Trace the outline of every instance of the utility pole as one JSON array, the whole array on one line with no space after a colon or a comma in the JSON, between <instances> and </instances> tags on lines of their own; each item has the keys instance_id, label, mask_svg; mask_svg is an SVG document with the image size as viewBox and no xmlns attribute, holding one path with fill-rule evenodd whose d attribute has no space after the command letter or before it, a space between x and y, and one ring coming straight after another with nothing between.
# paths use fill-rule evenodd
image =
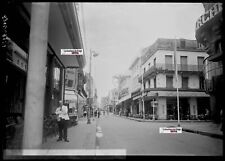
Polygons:
<instances>
[{"instance_id":1,"label":"utility pole","mask_svg":"<svg viewBox=\"0 0 225 161\"><path fill-rule=\"evenodd\" d=\"M144 97L144 84L143 79L144 71L143 74L141 72L142 76L142 97L143 111L143 119L145 119L145 110ZM142 55L140 59L141 59L141 65L140 66L141 70L142 72L142 68L141 69L142 64Z\"/></svg>"},{"instance_id":2,"label":"utility pole","mask_svg":"<svg viewBox=\"0 0 225 161\"><path fill-rule=\"evenodd\" d=\"M90 118L91 112L90 114L92 105L92 99L93 101L91 94L92 90L91 79L91 72L92 58L92 52L93 52L90 48L90 58L89 73L89 99L88 97L89 101L88 104L89 102L88 115L87 120L87 124L90 124L91 123ZM93 56L96 57L100 54L94 52Z\"/></svg>"},{"instance_id":3,"label":"utility pole","mask_svg":"<svg viewBox=\"0 0 225 161\"><path fill-rule=\"evenodd\" d=\"M176 43L176 39L175 37L174 44L174 58L175 68L176 82L177 96L177 106L178 120L178 128L180 125L180 120L179 105L179 98L178 83L178 76L177 61L176 49L177 51L176 47L177 49Z\"/></svg>"},{"instance_id":4,"label":"utility pole","mask_svg":"<svg viewBox=\"0 0 225 161\"><path fill-rule=\"evenodd\" d=\"M89 102L87 103L89 103L88 107L87 120L87 124L90 124L91 122L90 117L91 103L91 64L92 56L92 52L90 49L90 59L89 64L90 62L89 69L89 99L88 97Z\"/></svg>"}]
</instances>

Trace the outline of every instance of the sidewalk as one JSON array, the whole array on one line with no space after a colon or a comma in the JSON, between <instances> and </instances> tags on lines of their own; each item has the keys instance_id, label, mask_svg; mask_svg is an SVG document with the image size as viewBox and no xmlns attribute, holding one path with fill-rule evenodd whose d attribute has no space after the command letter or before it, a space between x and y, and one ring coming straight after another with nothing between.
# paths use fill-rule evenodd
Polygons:
<instances>
[{"instance_id":1,"label":"sidewalk","mask_svg":"<svg viewBox=\"0 0 225 161\"><path fill-rule=\"evenodd\" d=\"M43 144L42 149L74 149L72 150L81 149L95 149L95 143L96 137L95 139L96 127L96 120L93 120L91 117L91 123L89 124L87 124L87 118L79 118L78 123L78 125L68 128L68 136L69 142L59 141L60 142L55 141L59 138L57 136L55 137L49 138L46 140L48 141Z\"/></svg>"},{"instance_id":2,"label":"sidewalk","mask_svg":"<svg viewBox=\"0 0 225 161\"><path fill-rule=\"evenodd\" d=\"M183 131L199 134L208 136L216 138L223 139L223 132L219 129L221 129L221 125L214 124L213 122L209 121L190 120L189 120L181 120L180 122L180 126L181 126ZM145 120L137 118L121 116L116 116L119 117L124 118L141 122L148 122L161 123L165 123L169 126L177 127L177 124L178 126L177 120L154 120L156 121L150 120Z\"/></svg>"}]
</instances>

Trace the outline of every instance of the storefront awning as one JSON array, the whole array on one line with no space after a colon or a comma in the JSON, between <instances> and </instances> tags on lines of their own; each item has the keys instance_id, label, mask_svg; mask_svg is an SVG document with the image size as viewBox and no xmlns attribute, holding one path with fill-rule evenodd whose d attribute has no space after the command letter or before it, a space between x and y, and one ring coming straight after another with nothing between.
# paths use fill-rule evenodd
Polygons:
<instances>
[{"instance_id":1,"label":"storefront awning","mask_svg":"<svg viewBox=\"0 0 225 161\"><path fill-rule=\"evenodd\" d=\"M77 101L77 94L73 91L65 90L65 100L69 100L73 102Z\"/></svg>"},{"instance_id":2,"label":"storefront awning","mask_svg":"<svg viewBox=\"0 0 225 161\"><path fill-rule=\"evenodd\" d=\"M83 49L83 44L81 36L81 33L78 20L78 17L74 3L60 3L52 2L54 3L50 3L49 21L48 34L48 43L50 47L65 67L77 67L84 68L86 61L85 57L85 53L83 52L84 55L78 55L74 56L68 55L61 55L61 49ZM31 7L32 3L25 3L23 4L27 11L30 16L31 14Z\"/></svg>"},{"instance_id":3,"label":"storefront awning","mask_svg":"<svg viewBox=\"0 0 225 161\"><path fill-rule=\"evenodd\" d=\"M177 92L175 91L155 91L153 92L148 92L147 97L156 97L155 92L156 93L158 93L158 96L157 97L175 97L177 96ZM179 97L209 97L209 95L204 92L193 92L185 91L187 92L181 91L179 91Z\"/></svg>"}]
</instances>

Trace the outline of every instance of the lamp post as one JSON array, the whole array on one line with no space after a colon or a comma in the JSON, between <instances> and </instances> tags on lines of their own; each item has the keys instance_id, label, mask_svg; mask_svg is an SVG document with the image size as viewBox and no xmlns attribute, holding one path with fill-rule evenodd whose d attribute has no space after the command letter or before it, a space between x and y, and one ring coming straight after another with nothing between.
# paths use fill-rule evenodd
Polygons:
<instances>
[{"instance_id":1,"label":"lamp post","mask_svg":"<svg viewBox=\"0 0 225 161\"><path fill-rule=\"evenodd\" d=\"M92 52L93 54L93 56L95 57L99 56L97 55L99 54L94 51L92 51L90 48L90 60L89 64L90 62L89 69L89 96L88 100L90 100L88 102L89 106L88 107L87 124L90 124L91 123L90 116L91 112L90 114L91 111L92 103L91 97L92 99L91 93L92 89L91 91L92 88L91 83L91 72L92 58Z\"/></svg>"},{"instance_id":2,"label":"lamp post","mask_svg":"<svg viewBox=\"0 0 225 161\"><path fill-rule=\"evenodd\" d=\"M144 71L143 74L142 74L142 72L141 73L142 74L142 92L141 93L142 94L142 104L143 104L143 119L145 119L145 104L144 104L144 82L143 82L143 75L144 75ZM140 69L143 69L141 67L142 66L142 56L140 58L141 59L141 65L140 65ZM142 71L142 70L141 70Z\"/></svg>"}]
</instances>

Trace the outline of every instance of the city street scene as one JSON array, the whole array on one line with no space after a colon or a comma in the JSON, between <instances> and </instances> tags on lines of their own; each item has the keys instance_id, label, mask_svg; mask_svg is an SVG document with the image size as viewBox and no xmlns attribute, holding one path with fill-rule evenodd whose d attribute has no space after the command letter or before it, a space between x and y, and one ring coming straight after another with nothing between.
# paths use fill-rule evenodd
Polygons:
<instances>
[{"instance_id":1,"label":"city street scene","mask_svg":"<svg viewBox=\"0 0 225 161\"><path fill-rule=\"evenodd\" d=\"M29 157L68 157L74 159L85 157L94 158L102 156L117 157L124 159L129 156L200 156L215 157L221 159L224 154L224 103L223 99L224 85L224 59L222 39L222 28L223 20L222 13L223 7L222 3L120 3L54 2L23 2L6 1L1 14L1 39L2 51L0 61L4 67L1 81L3 97L3 109L1 117L3 127L2 152L3 159L23 159Z\"/></svg>"}]
</instances>

